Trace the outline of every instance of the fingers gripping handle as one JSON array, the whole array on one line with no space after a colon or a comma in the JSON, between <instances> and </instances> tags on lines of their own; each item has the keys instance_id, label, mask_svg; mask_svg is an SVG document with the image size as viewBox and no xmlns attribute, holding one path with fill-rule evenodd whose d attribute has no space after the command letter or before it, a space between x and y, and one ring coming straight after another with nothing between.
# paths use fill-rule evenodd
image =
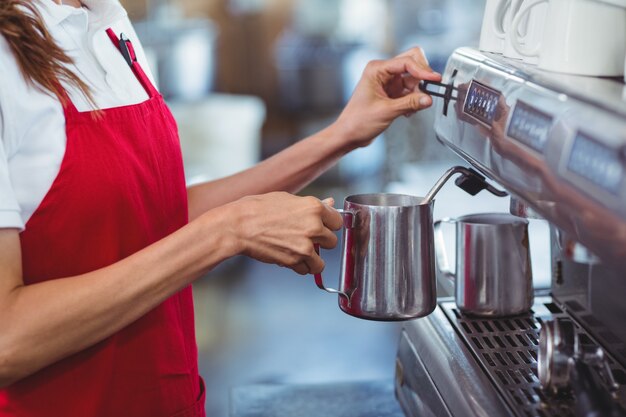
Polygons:
<instances>
[{"instance_id":1,"label":"fingers gripping handle","mask_svg":"<svg viewBox=\"0 0 626 417\"><path fill-rule=\"evenodd\" d=\"M339 290L324 286L322 275L321 273L316 273L318 274L314 274L315 284L316 282L317 287L327 292L331 293L335 293L347 299L348 303L350 303L350 297L345 293ZM316 253L320 254L319 244L314 245Z\"/></svg>"},{"instance_id":2,"label":"fingers gripping handle","mask_svg":"<svg viewBox=\"0 0 626 417\"><path fill-rule=\"evenodd\" d=\"M322 276L321 272L314 275L315 282L318 288L330 293L335 293L342 297L346 299L350 306L350 296L346 293L342 291L335 289L327 287L324 285ZM354 228L356 215L354 212L343 210L337 210L342 216L344 220L343 225L343 229L350 229ZM319 256L320 252L319 244L314 244L315 251ZM348 253L343 256L350 256Z\"/></svg>"}]
</instances>

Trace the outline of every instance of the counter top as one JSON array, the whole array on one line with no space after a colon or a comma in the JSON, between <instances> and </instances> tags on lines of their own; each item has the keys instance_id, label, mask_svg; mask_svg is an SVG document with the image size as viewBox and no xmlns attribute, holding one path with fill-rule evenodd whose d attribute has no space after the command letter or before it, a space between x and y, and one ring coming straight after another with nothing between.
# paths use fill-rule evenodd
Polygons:
<instances>
[{"instance_id":1,"label":"counter top","mask_svg":"<svg viewBox=\"0 0 626 417\"><path fill-rule=\"evenodd\" d=\"M366 381L320 384L292 384L286 385L264 384L250 385L232 388L231 397L230 417L276 417L280 416L305 417L405 417L395 396L393 381Z\"/></svg>"}]
</instances>

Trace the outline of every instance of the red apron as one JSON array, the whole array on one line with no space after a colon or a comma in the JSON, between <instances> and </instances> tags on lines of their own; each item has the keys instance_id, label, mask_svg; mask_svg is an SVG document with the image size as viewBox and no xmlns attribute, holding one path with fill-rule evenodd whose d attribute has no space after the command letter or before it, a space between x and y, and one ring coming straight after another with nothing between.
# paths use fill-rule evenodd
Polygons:
<instances>
[{"instance_id":1,"label":"red apron","mask_svg":"<svg viewBox=\"0 0 626 417\"><path fill-rule=\"evenodd\" d=\"M60 170L51 188L21 234L24 280L26 285L63 277L78 275L110 265L167 236L187 223L187 197L177 127L163 100L136 61L131 44L120 45L110 28L107 33L129 62L134 73L148 93L149 99L143 103L103 110L101 119L93 119L91 112L80 113L70 101L65 107L67 146ZM204 416L204 388L198 373L191 287L187 287L171 297L143 317L107 339L79 353L58 362L0 391L0 416L119 417L189 417Z\"/></svg>"}]
</instances>

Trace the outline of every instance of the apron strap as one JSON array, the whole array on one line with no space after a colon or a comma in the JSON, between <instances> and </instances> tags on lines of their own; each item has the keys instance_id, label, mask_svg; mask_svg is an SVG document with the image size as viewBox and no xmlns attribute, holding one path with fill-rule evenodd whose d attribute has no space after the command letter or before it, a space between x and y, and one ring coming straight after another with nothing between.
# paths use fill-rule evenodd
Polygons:
<instances>
[{"instance_id":1,"label":"apron strap","mask_svg":"<svg viewBox=\"0 0 626 417\"><path fill-rule=\"evenodd\" d=\"M149 97L159 96L159 93L145 73L138 62L134 48L130 40L121 32L119 39L111 28L107 28L106 32L112 42L126 60L138 80L142 85Z\"/></svg>"}]
</instances>

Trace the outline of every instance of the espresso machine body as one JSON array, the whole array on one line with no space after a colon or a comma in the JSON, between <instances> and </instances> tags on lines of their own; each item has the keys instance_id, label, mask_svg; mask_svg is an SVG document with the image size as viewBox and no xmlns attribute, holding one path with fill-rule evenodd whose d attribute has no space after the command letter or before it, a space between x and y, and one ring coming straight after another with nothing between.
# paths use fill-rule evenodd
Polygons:
<instances>
[{"instance_id":1,"label":"espresso machine body","mask_svg":"<svg viewBox=\"0 0 626 417\"><path fill-rule=\"evenodd\" d=\"M540 331L544 323L554 320L572 323L577 342L587 350L602 349L612 382L606 387L607 395L620 408L626 405L626 217L626 88L621 79L584 77L542 72L520 62L468 48L460 48L450 57L433 107L436 113L435 130L440 141L483 174L500 185L512 195L511 214L541 218L550 224L552 288L536 292L534 304L529 313L503 318L472 317L462 314L453 299L441 298L434 313L427 317L405 323L401 336L396 365L396 395L408 416L579 416L579 403L570 391L550 392L541 385L537 372Z\"/></svg>"}]
</instances>

